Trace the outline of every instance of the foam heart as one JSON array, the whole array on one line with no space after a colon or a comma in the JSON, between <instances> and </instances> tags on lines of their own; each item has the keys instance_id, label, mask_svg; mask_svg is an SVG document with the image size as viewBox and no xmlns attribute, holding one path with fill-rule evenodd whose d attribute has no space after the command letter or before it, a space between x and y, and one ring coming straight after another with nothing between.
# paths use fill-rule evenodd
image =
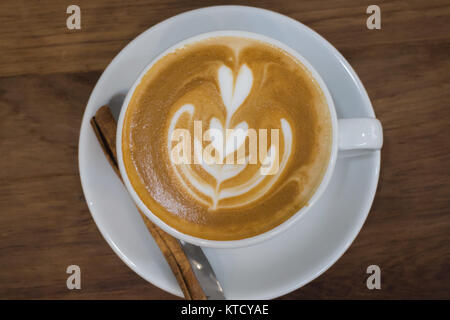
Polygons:
<instances>
[{"instance_id":1,"label":"foam heart","mask_svg":"<svg viewBox=\"0 0 450 320\"><path fill-rule=\"evenodd\" d=\"M234 79L231 69L224 65L219 68L218 74L218 78L222 99L226 108L227 114L226 125L228 125L233 115L242 104L250 93L253 83L253 75L251 71L245 63L240 69L235 84Z\"/></svg>"},{"instance_id":2,"label":"foam heart","mask_svg":"<svg viewBox=\"0 0 450 320\"><path fill-rule=\"evenodd\" d=\"M244 121L235 126L233 129L229 129L225 130L220 120L214 117L210 120L210 130L209 130L212 141L211 142L213 146L219 154L220 160L222 160L239 149L245 141L248 133L248 124Z\"/></svg>"}]
</instances>

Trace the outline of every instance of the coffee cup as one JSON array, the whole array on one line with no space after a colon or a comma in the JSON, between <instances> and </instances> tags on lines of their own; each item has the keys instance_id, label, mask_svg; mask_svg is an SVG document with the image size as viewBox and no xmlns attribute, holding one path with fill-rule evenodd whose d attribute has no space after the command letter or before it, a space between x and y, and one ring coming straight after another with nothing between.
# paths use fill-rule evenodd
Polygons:
<instances>
[{"instance_id":1,"label":"coffee cup","mask_svg":"<svg viewBox=\"0 0 450 320\"><path fill-rule=\"evenodd\" d=\"M181 240L201 246L220 248L231 248L252 245L270 238L282 232L300 220L323 194L332 176L339 151L360 150L376 150L381 148L383 140L381 123L375 118L338 119L332 97L324 82L318 73L308 61L296 51L279 41L259 34L240 31L218 31L198 35L180 42L162 53L143 70L128 93L124 101L119 118L117 132L117 154L119 169L126 187L128 191L139 208L151 221L168 233ZM136 190L136 174L130 178L130 172L127 168L128 154L129 148L126 141L124 153L124 129L127 125L127 113L133 100L139 92L143 80L150 72L157 73L153 70L164 58L182 48L212 39L219 39L225 37L232 37L240 39L251 39L272 46L286 53L298 61L312 79L312 83L318 87L327 110L327 117L330 130L329 153L326 158L326 163L322 164L324 171L313 190L301 207L280 223L260 233L237 239L214 239L185 232L178 227L154 212L151 201L143 201L142 190ZM250 77L247 69L240 68L234 83L238 83L242 79L242 90L246 89L245 80ZM222 79L224 84L221 88L223 97L227 81L227 68L218 69L223 75ZM286 150L287 132L297 130L292 124L287 131L283 131L283 144ZM211 202L211 215L218 214L214 211L217 205L217 200ZM269 193L265 193L259 200L269 197ZM230 102L230 109L237 108ZM242 228L246 227L245 222L242 222ZM189 107L185 109L186 113L190 111ZM189 197L196 196L193 192ZM223 126L217 120L218 126ZM152 144L147 147L152 149ZM146 152L143 147L141 152ZM183 174L181 179L186 178ZM171 185L167 184L166 189ZM277 181L273 183L274 187ZM233 96L229 100L233 100Z\"/></svg>"}]
</instances>

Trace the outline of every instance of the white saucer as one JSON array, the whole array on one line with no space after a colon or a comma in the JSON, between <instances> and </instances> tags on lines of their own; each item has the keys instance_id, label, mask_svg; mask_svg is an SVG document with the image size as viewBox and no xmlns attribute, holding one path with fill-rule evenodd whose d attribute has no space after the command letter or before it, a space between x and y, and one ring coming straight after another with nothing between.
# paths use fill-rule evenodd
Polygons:
<instances>
[{"instance_id":1,"label":"white saucer","mask_svg":"<svg viewBox=\"0 0 450 320\"><path fill-rule=\"evenodd\" d=\"M93 217L103 236L119 257L140 276L162 289L179 296L183 296L168 265L143 223L131 198L103 155L89 122L99 107L108 103L117 117L123 99L142 69L158 54L179 41L197 34L219 30L241 30L259 33L279 40L296 50L310 62L322 76L334 99L339 118L364 117L375 117L374 112L366 92L356 73L338 51L319 35L300 23L287 17L267 10L238 6L222 6L205 8L184 13L164 21L149 29L127 45L115 58L103 73L91 95L82 122L79 145L79 162L81 181L85 197ZM377 187L380 164L380 151L370 151L357 156L339 155L334 174L325 193L304 217L284 233L255 246L235 249L204 249L229 299L267 299L281 296L306 284L328 269L348 248L360 230L369 212Z\"/></svg>"}]
</instances>

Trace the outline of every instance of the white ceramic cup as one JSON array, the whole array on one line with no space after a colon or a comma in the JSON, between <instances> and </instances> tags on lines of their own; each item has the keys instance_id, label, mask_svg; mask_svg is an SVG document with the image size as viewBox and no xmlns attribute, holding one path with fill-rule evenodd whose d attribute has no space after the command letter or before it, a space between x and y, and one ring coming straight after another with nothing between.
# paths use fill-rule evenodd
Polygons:
<instances>
[{"instance_id":1,"label":"white ceramic cup","mask_svg":"<svg viewBox=\"0 0 450 320\"><path fill-rule=\"evenodd\" d=\"M383 138L381 122L374 118L337 119L336 112L333 100L327 87L318 73L307 60L296 51L279 41L260 34L240 31L215 31L194 36L178 43L162 53L145 67L129 91L123 103L118 122L116 140L117 155L119 169L126 188L139 208L152 222L171 235L179 239L199 246L219 248L234 248L252 245L270 238L282 232L298 221L310 209L323 193L327 186L333 173L337 157L338 151L343 150L369 149L376 150L382 148ZM124 164L122 150L122 129L127 108L136 88L144 76L158 60L170 53L186 45L210 38L221 36L233 36L260 40L275 46L289 53L303 64L310 72L321 88L326 98L331 117L332 131L332 140L331 153L327 169L318 188L308 201L309 205L302 208L283 223L272 229L256 236L239 240L220 241L204 239L185 234L170 226L155 215L151 211L141 200L129 180Z\"/></svg>"}]
</instances>

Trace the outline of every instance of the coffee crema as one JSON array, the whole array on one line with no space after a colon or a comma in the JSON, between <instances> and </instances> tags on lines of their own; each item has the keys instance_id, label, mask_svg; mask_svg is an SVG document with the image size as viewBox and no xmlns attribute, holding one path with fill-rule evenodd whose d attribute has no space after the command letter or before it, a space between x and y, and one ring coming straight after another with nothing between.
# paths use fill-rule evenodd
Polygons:
<instances>
[{"instance_id":1,"label":"coffee crema","mask_svg":"<svg viewBox=\"0 0 450 320\"><path fill-rule=\"evenodd\" d=\"M162 57L145 74L134 92L125 115L122 138L123 159L130 182L145 205L164 222L183 233L210 240L237 240L261 234L279 225L305 206L319 185L328 166L332 141L331 119L325 96L319 86L305 66L290 54L268 43L244 37L224 36L205 39L182 47ZM219 162L207 163L201 159L206 149ZM190 141L175 137L180 128L189 133ZM173 154L193 160L188 163L175 163ZM186 146L182 153L176 148L181 145ZM223 132L220 138L210 132ZM240 134L227 135L229 129Z\"/></svg>"}]
</instances>

